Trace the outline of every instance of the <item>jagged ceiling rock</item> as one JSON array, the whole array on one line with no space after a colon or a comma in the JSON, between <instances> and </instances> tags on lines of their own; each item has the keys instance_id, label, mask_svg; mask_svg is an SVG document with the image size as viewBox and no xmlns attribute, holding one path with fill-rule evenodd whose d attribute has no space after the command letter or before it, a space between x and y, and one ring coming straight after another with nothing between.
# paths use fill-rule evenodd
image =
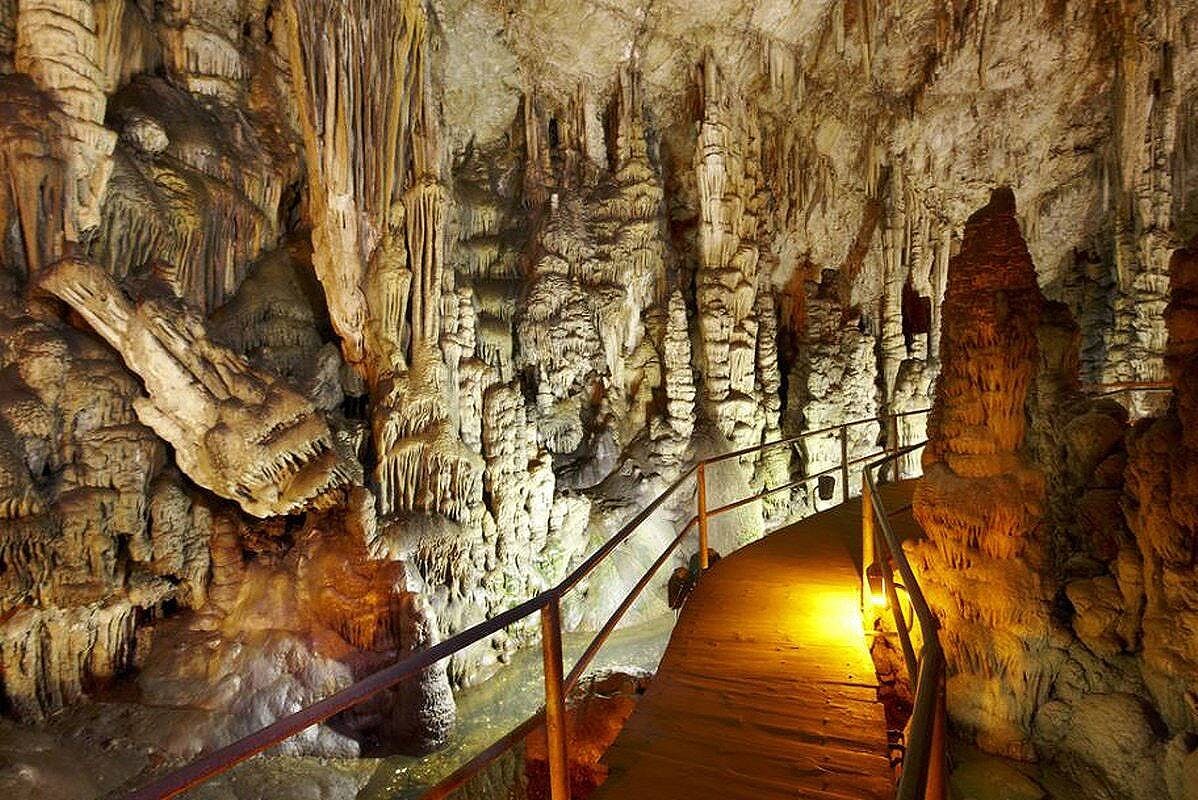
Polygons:
<instances>
[{"instance_id":1,"label":"jagged ceiling rock","mask_svg":"<svg viewBox=\"0 0 1198 800\"><path fill-rule=\"evenodd\" d=\"M339 500L346 485L355 482L356 462L343 449L313 405L279 379L254 370L243 358L211 342L196 314L176 299L146 297L135 305L109 275L87 261L70 259L58 262L42 275L41 286L71 305L144 380L148 397L134 400L140 419L173 446L179 467L198 484L239 503L247 512L262 517L328 507Z\"/></svg>"}]
</instances>

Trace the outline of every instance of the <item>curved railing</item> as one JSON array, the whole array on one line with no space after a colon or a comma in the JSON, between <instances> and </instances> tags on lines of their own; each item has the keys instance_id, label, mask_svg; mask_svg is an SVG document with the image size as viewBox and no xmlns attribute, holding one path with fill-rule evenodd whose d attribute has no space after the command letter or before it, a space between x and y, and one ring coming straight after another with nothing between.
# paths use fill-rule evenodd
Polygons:
<instances>
[{"instance_id":1,"label":"curved railing","mask_svg":"<svg viewBox=\"0 0 1198 800\"><path fill-rule=\"evenodd\" d=\"M698 461L556 586L488 620L409 657L244 738L212 752L132 793L129 800L156 800L173 797L308 728L354 706L535 613L540 616L545 692L545 707L426 792L424 798L444 798L540 724L546 723L551 790L554 800L568 798L565 726L565 696L575 687L621 619L692 530L697 530L701 568L707 568L708 521L713 517L780 492L838 474L841 500L848 499L852 467L863 466L863 607L867 613L874 571L888 600L915 695L898 792L900 800L942 796L943 786L944 658L936 632L938 627L891 527L877 491L876 471L921 448L923 443L899 448L899 419L928 413L926 408L887 416L889 449L850 459L849 431L860 426L881 424L877 417L856 420ZM563 675L561 599L591 574L692 478L696 481L696 511L665 548L593 638L568 674ZM806 439L831 433L840 435L840 464L711 509L707 507L707 471L713 464L799 443ZM1140 383L1090 387L1099 397L1139 391L1171 391L1168 383ZM897 568L915 614L909 623L903 615L892 570ZM917 623L921 646L917 654L912 638Z\"/></svg>"},{"instance_id":2,"label":"curved railing","mask_svg":"<svg viewBox=\"0 0 1198 800\"><path fill-rule=\"evenodd\" d=\"M944 732L946 713L944 688L945 661L938 635L938 622L928 605L900 542L890 523L891 516L910 507L888 511L877 488L876 469L904 454L921 449L926 441L908 447L870 464L862 474L862 592L863 616L869 621L871 609L883 606L891 612L914 697L913 708L907 727L905 750L896 796L900 800L941 800L946 797ZM914 619L907 621L898 593L900 587L907 592ZM917 654L912 638L912 623L918 626L920 648ZM895 583L893 569L898 569L902 584ZM875 593L881 594L882 602L874 601ZM873 585L876 579L881 584L880 589Z\"/></svg>"},{"instance_id":3,"label":"curved railing","mask_svg":"<svg viewBox=\"0 0 1198 800\"><path fill-rule=\"evenodd\" d=\"M897 448L899 420L907 416L927 414L928 408L888 415L888 448L850 459L849 431L857 427L882 424L877 417L856 420L704 459L689 468L556 586L496 616L409 657L229 745L202 756L182 768L161 777L129 795L129 800L158 800L174 797L304 730L352 707L535 613L540 615L545 701L542 709L426 792L424 798L444 798L544 721L548 734L548 756L552 798L562 800L568 797L565 721L565 700L628 610L692 530L697 530L701 569L707 567L709 519L769 496L831 476L838 476L841 499L848 499L851 470L889 451L888 462L911 450ZM568 674L563 675L561 608L562 600L694 477L695 481L696 512L673 538L592 639ZM707 471L712 465L778 448L795 446L809 438L838 433L841 459L836 466L761 490L751 496L711 508L707 504Z\"/></svg>"},{"instance_id":4,"label":"curved railing","mask_svg":"<svg viewBox=\"0 0 1198 800\"><path fill-rule=\"evenodd\" d=\"M1111 399L1118 398L1132 419L1144 416L1152 416L1165 410L1160 404L1149 402L1152 397L1170 394L1173 390L1172 383L1167 381L1129 381L1125 382L1085 385L1085 391L1093 399Z\"/></svg>"}]
</instances>

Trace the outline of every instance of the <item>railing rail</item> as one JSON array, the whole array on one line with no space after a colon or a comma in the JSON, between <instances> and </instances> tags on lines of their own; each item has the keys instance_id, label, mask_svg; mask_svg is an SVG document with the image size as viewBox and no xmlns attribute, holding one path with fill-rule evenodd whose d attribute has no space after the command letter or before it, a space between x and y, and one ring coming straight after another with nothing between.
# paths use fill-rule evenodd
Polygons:
<instances>
[{"instance_id":1,"label":"railing rail","mask_svg":"<svg viewBox=\"0 0 1198 800\"><path fill-rule=\"evenodd\" d=\"M869 603L869 569L877 563L896 623L916 695L906 759L898 790L900 800L926 796L930 782L943 781L942 766L944 701L943 688L944 659L936 634L936 624L890 525L889 516L879 499L875 471L924 445L899 446L899 419L929 413L927 408L858 419L704 459L688 469L554 587L498 615L365 678L344 689L155 780L129 795L129 800L158 800L174 797L302 731L356 705L537 612L541 620L546 706L429 790L425 798L444 798L545 720L549 737L549 763L553 800L567 799L564 703L613 631L658 571L676 551L691 530L698 528L700 567L707 568L709 519L771 495L838 474L842 500L849 498L851 468L863 464L863 604ZM562 673L560 605L562 598L626 541L691 478L696 478L696 511L601 627L567 675ZM800 443L830 433L839 434L841 463L712 509L707 508L707 470L714 464ZM887 449L850 459L849 430L860 426L885 424ZM896 583L888 568L893 560L913 605L921 636L921 649L917 657L897 596ZM1088 388L1099 398L1128 392L1172 390L1164 382L1136 382ZM875 563L875 554L884 552L890 556Z\"/></svg>"},{"instance_id":2,"label":"railing rail","mask_svg":"<svg viewBox=\"0 0 1198 800\"><path fill-rule=\"evenodd\" d=\"M886 606L892 614L914 696L913 711L908 724L909 734L896 796L900 800L942 800L946 797L944 728L946 711L944 691L945 663L938 635L939 623L930 608L890 521L893 512L886 510L873 471L903 454L916 451L924 446L923 442L902 449L870 464L862 473L863 616L870 618L873 589L870 583L871 574L881 577ZM910 625L905 617L893 573L894 567L898 570L913 611L912 623L918 623L921 645L917 655L912 641Z\"/></svg>"},{"instance_id":3,"label":"railing rail","mask_svg":"<svg viewBox=\"0 0 1198 800\"><path fill-rule=\"evenodd\" d=\"M1171 392L1173 388L1171 381L1157 380L1144 380L1140 381L1131 381L1107 383L1089 384L1085 386L1086 393L1096 397L1103 397L1140 391L1147 392Z\"/></svg>"},{"instance_id":4,"label":"railing rail","mask_svg":"<svg viewBox=\"0 0 1198 800\"><path fill-rule=\"evenodd\" d=\"M660 568L669 560L692 529L698 528L700 568L707 569L709 519L778 493L839 473L842 499L849 498L851 468L890 453L883 461L890 461L912 450L897 447L898 420L929 412L924 408L846 422L700 460L682 474L555 586L522 603L403 660L243 738L203 756L131 793L128 800L159 800L174 797L302 731L356 705L455 654L536 613L540 616L546 703L542 709L426 792L424 798L444 798L541 723L546 722L551 795L554 800L569 798L565 730L565 697L577 684L612 633ZM563 675L560 600L626 541L692 477L696 479L696 513L687 521L595 635L568 673ZM760 491L748 497L707 509L707 470L712 465L782 447L797 445L805 440L833 433L840 435L840 464ZM886 424L887 448L849 459L849 431L855 427Z\"/></svg>"}]
</instances>

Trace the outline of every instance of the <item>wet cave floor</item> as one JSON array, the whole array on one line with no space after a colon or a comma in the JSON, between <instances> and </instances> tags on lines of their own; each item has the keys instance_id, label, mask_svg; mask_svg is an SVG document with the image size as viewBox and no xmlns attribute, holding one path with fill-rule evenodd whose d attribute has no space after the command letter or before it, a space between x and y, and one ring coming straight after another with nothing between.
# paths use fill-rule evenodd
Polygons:
<instances>
[{"instance_id":1,"label":"wet cave floor","mask_svg":"<svg viewBox=\"0 0 1198 800\"><path fill-rule=\"evenodd\" d=\"M414 798L537 711L543 700L541 648L533 646L520 651L490 678L457 694L458 722L447 746L424 757L328 758L265 755L251 760L181 796L187 800L261 800L266 797L293 800L391 800ZM164 768L158 750L170 730L211 724L202 710L155 707L137 702L135 686L120 683L111 690L56 714L41 725L23 725L0 716L0 797L16 800L117 800ZM588 674L613 671L639 673L655 671L676 621L672 613L616 631L600 652ZM591 632L565 635L564 653L567 670L592 638Z\"/></svg>"}]
</instances>

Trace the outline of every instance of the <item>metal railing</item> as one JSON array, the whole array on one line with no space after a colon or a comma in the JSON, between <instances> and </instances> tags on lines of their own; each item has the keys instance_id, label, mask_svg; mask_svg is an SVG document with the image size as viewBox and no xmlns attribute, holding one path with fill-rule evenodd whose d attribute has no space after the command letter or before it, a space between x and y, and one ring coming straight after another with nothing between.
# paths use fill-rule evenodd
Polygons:
<instances>
[{"instance_id":1,"label":"metal railing","mask_svg":"<svg viewBox=\"0 0 1198 800\"><path fill-rule=\"evenodd\" d=\"M536 613L540 618L545 703L542 709L428 790L422 798L445 798L542 723L546 724L551 797L555 800L567 800L569 792L566 740L565 701L610 635L659 570L669 560L692 529L697 529L700 569L708 568L709 519L767 497L838 473L842 499L848 500L852 467L874 461L871 467L894 461L914 449L898 447L899 419L914 415L927 415L927 408L887 415L887 447L850 460L849 431L857 427L882 424L878 417L859 419L704 459L687 469L650 503L554 587L490 619L411 656L313 704L159 778L129 795L129 800L158 800L174 797L302 731L412 677L441 660L467 648ZM594 636L568 674L563 675L561 601L683 487L693 476L695 480L696 510ZM745 498L708 509L707 472L711 465L782 447L796 446L807 438L838 433L841 459L839 465L762 490ZM874 489L870 468L865 468L865 488ZM903 575L910 587L915 581Z\"/></svg>"},{"instance_id":2,"label":"metal railing","mask_svg":"<svg viewBox=\"0 0 1198 800\"><path fill-rule=\"evenodd\" d=\"M905 754L896 795L899 800L942 800L947 796L945 730L946 723L945 660L937 632L939 625L926 600L890 521L892 514L907 510L908 506L888 512L878 491L874 470L901 455L921 449L926 441L905 448L869 465L862 474L862 596L863 616L868 621L875 606L883 605L891 612L914 698L912 713L908 721ZM914 618L908 622L898 592L899 588L905 589ZM874 575L880 580L884 602L880 604L874 600L875 588L871 585ZM916 623L921 644L917 654L912 637L912 623ZM898 570L903 583L895 582L894 569Z\"/></svg>"},{"instance_id":3,"label":"metal railing","mask_svg":"<svg viewBox=\"0 0 1198 800\"><path fill-rule=\"evenodd\" d=\"M1164 410L1161 404L1150 402L1151 398L1172 393L1173 389L1172 383L1168 381L1130 381L1125 382L1085 385L1085 392L1093 399L1109 399L1118 398L1133 420L1145 416L1153 416Z\"/></svg>"}]
</instances>

